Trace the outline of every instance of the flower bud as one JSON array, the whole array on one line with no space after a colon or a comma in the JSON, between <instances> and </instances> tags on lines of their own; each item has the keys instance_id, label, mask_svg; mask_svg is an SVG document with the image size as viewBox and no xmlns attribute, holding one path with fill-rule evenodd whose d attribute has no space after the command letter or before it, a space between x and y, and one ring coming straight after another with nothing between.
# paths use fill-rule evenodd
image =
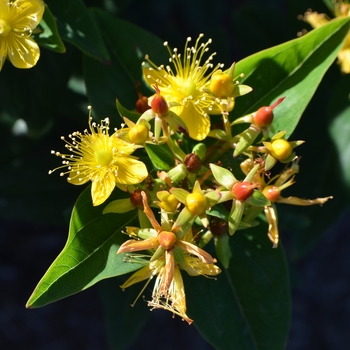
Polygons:
<instances>
[{"instance_id":1,"label":"flower bud","mask_svg":"<svg viewBox=\"0 0 350 350\"><path fill-rule=\"evenodd\" d=\"M149 132L148 128L144 125L140 124L137 124L129 130L128 135L130 139L131 142L140 145L144 145L149 136Z\"/></svg>"},{"instance_id":2,"label":"flower bud","mask_svg":"<svg viewBox=\"0 0 350 350\"><path fill-rule=\"evenodd\" d=\"M159 233L158 237L158 241L161 247L167 250L172 248L173 247L175 243L177 238L175 234L173 232L167 231L163 231Z\"/></svg>"},{"instance_id":3,"label":"flower bud","mask_svg":"<svg viewBox=\"0 0 350 350\"><path fill-rule=\"evenodd\" d=\"M143 210L142 196L141 193L143 191L139 190L134 190L130 195L130 200L133 205L137 208L141 210Z\"/></svg>"},{"instance_id":4,"label":"flower bud","mask_svg":"<svg viewBox=\"0 0 350 350\"><path fill-rule=\"evenodd\" d=\"M209 225L211 233L215 236L221 236L228 232L228 222L224 220L220 219L216 217L212 217Z\"/></svg>"},{"instance_id":5,"label":"flower bud","mask_svg":"<svg viewBox=\"0 0 350 350\"><path fill-rule=\"evenodd\" d=\"M197 154L193 153L189 154L187 154L184 160L184 163L188 172L193 173L194 173L198 172L201 167L201 160L198 156Z\"/></svg>"},{"instance_id":6,"label":"flower bud","mask_svg":"<svg viewBox=\"0 0 350 350\"><path fill-rule=\"evenodd\" d=\"M207 201L204 195L200 193L195 192L195 193L190 194L186 197L185 204L185 205L189 212L193 215L198 215L198 216L206 212L207 206Z\"/></svg>"},{"instance_id":7,"label":"flower bud","mask_svg":"<svg viewBox=\"0 0 350 350\"><path fill-rule=\"evenodd\" d=\"M269 126L272 122L274 117L273 113L273 109L269 106L265 106L260 108L259 108L254 117L254 121L255 123L258 127L265 127Z\"/></svg>"},{"instance_id":8,"label":"flower bud","mask_svg":"<svg viewBox=\"0 0 350 350\"><path fill-rule=\"evenodd\" d=\"M245 181L241 182L239 182L233 185L232 190L232 192L237 200L242 201L244 201L252 195L255 187L257 186L255 184L254 186L251 182Z\"/></svg>"},{"instance_id":9,"label":"flower bud","mask_svg":"<svg viewBox=\"0 0 350 350\"><path fill-rule=\"evenodd\" d=\"M234 84L232 78L227 74L223 73L221 74L215 74L211 77L210 88L211 91L216 97L221 98L225 98L231 96L234 90Z\"/></svg>"},{"instance_id":10,"label":"flower bud","mask_svg":"<svg viewBox=\"0 0 350 350\"><path fill-rule=\"evenodd\" d=\"M141 114L142 114L146 111L151 108L148 104L148 98L145 96L140 95L138 100L136 102L135 107L137 112Z\"/></svg>"},{"instance_id":11,"label":"flower bud","mask_svg":"<svg viewBox=\"0 0 350 350\"><path fill-rule=\"evenodd\" d=\"M279 188L277 186L269 185L264 188L262 192L267 199L271 202L275 202L279 199L281 192Z\"/></svg>"},{"instance_id":12,"label":"flower bud","mask_svg":"<svg viewBox=\"0 0 350 350\"><path fill-rule=\"evenodd\" d=\"M283 160L288 158L292 153L293 148L291 144L286 140L282 138L274 140L271 144L271 148L270 151L272 156L277 159L279 160Z\"/></svg>"},{"instance_id":13,"label":"flower bud","mask_svg":"<svg viewBox=\"0 0 350 350\"><path fill-rule=\"evenodd\" d=\"M161 208L168 212L175 212L179 203L179 202L174 195L169 193L169 195L168 196L164 196L159 204Z\"/></svg>"},{"instance_id":14,"label":"flower bud","mask_svg":"<svg viewBox=\"0 0 350 350\"><path fill-rule=\"evenodd\" d=\"M168 111L168 105L164 97L162 96L161 96L159 88L155 85L154 87L156 91L156 94L153 99L151 103L151 107L153 111L159 115L163 115L167 113Z\"/></svg>"},{"instance_id":15,"label":"flower bud","mask_svg":"<svg viewBox=\"0 0 350 350\"><path fill-rule=\"evenodd\" d=\"M285 97L281 97L277 102L270 106L266 106L259 108L254 117L254 123L259 127L265 127L270 126L273 121L274 116L273 111L273 109L283 101Z\"/></svg>"}]
</instances>

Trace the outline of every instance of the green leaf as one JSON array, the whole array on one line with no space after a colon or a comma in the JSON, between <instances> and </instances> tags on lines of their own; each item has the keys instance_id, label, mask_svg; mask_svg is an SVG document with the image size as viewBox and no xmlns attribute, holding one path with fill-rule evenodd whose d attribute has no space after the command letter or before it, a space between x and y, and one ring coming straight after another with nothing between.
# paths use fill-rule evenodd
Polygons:
<instances>
[{"instance_id":1,"label":"green leaf","mask_svg":"<svg viewBox=\"0 0 350 350\"><path fill-rule=\"evenodd\" d=\"M145 148L150 159L155 167L161 170L165 170L166 171L170 169L174 166L174 157L170 149L166 144L160 145L146 144Z\"/></svg>"},{"instance_id":2,"label":"green leaf","mask_svg":"<svg viewBox=\"0 0 350 350\"><path fill-rule=\"evenodd\" d=\"M103 206L93 207L91 197L91 189L89 185L79 197L72 212L68 239L62 251L39 282L27 303L27 307L40 307L86 289L101 280L130 272L140 268L140 264L124 262L125 254L115 254L126 238L121 232L126 226L132 224L137 216L134 211L122 214L122 221L120 214L102 214ZM115 199L119 191L115 192L111 199ZM120 220L112 219L112 215Z\"/></svg>"},{"instance_id":3,"label":"green leaf","mask_svg":"<svg viewBox=\"0 0 350 350\"><path fill-rule=\"evenodd\" d=\"M217 349L224 350L238 349L253 350L280 350L285 349L289 328L291 310L288 271L285 256L281 245L276 249L271 249L271 244L266 235L267 225L262 225L253 229L237 232L230 240L232 255L229 269L224 271L214 280L202 277L191 277L184 275L186 296L189 316L194 320L194 324L203 337Z\"/></svg>"},{"instance_id":4,"label":"green leaf","mask_svg":"<svg viewBox=\"0 0 350 350\"><path fill-rule=\"evenodd\" d=\"M252 55L236 63L236 74L245 74L242 82L253 87L253 91L244 98L236 99L236 105L232 113L236 118L255 111L260 107L270 105L281 97L286 96L285 100L274 110L275 117L270 129L270 136L282 130L286 130L288 138L295 128L301 116L313 95L323 76L336 57L350 28L350 17L334 20L323 26L301 37Z\"/></svg>"},{"instance_id":5,"label":"green leaf","mask_svg":"<svg viewBox=\"0 0 350 350\"><path fill-rule=\"evenodd\" d=\"M41 21L39 27L42 31L42 32L38 34L34 34L33 36L36 42L41 46L52 50L61 53L65 53L66 49L60 37L57 29L55 20L50 10L46 4L42 20Z\"/></svg>"},{"instance_id":6,"label":"green leaf","mask_svg":"<svg viewBox=\"0 0 350 350\"><path fill-rule=\"evenodd\" d=\"M116 106L119 113L121 117L125 117L132 121L132 122L136 123L140 117L140 114L136 112L132 111L130 111L124 107L122 105L119 101L120 100L116 99Z\"/></svg>"},{"instance_id":7,"label":"green leaf","mask_svg":"<svg viewBox=\"0 0 350 350\"><path fill-rule=\"evenodd\" d=\"M88 95L91 103L98 118L103 118L107 115L111 118L121 119L115 107L115 103L116 97L125 106L129 109L134 109L138 98L136 90L137 82L142 80L142 74L141 65L147 53L156 60L168 61L168 54L162 42L159 38L129 22L118 18L98 9L90 10L101 29L100 30L108 45L111 59L108 64L94 60L88 57L84 56L84 73Z\"/></svg>"},{"instance_id":8,"label":"green leaf","mask_svg":"<svg viewBox=\"0 0 350 350\"><path fill-rule=\"evenodd\" d=\"M86 8L84 2L81 0L70 1L72 0L62 0L58 1L54 0L47 0L46 3L55 17L58 29L62 39L71 43L87 55L99 60L104 61L109 60L109 55L103 41L97 26L90 14Z\"/></svg>"},{"instance_id":9,"label":"green leaf","mask_svg":"<svg viewBox=\"0 0 350 350\"><path fill-rule=\"evenodd\" d=\"M232 255L231 250L229 243L230 237L228 234L224 234L224 235L216 237L215 238L215 248L217 256L219 260L226 269L229 267L230 261Z\"/></svg>"}]
</instances>

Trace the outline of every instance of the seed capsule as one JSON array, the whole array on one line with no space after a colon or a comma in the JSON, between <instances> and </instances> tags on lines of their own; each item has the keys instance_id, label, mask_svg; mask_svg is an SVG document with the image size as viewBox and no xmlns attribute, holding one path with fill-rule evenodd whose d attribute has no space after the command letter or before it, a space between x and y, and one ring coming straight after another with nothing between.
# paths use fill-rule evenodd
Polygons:
<instances>
[{"instance_id":1,"label":"seed capsule","mask_svg":"<svg viewBox=\"0 0 350 350\"><path fill-rule=\"evenodd\" d=\"M256 186L251 183L247 181L243 181L245 182L239 182L235 184L232 188L232 192L236 198L236 199L240 201L244 201L248 198L253 194L254 189Z\"/></svg>"}]
</instances>

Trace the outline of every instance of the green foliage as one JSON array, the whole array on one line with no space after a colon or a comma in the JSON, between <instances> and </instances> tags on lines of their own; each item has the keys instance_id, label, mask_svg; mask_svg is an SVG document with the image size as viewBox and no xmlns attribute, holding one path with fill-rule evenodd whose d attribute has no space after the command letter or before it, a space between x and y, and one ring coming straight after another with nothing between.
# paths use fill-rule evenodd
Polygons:
<instances>
[{"instance_id":1,"label":"green foliage","mask_svg":"<svg viewBox=\"0 0 350 350\"><path fill-rule=\"evenodd\" d=\"M28 119L28 137L35 141L51 132L73 132L63 121L84 125L88 115L80 106L92 105L95 119L111 117L111 129L120 125L124 116L136 123L140 115L134 111L139 81L141 91L147 96L154 93L143 80L141 64L147 54L156 65L168 65L169 57L161 38L122 18L124 12L113 6L113 11L108 11L107 2L102 5L106 9L88 8L82 0L64 0L59 2L48 0L43 19L39 27L42 31L32 36L43 49L39 65L29 72L14 72L13 68L5 66L0 83L1 102L0 121L9 131L21 117ZM187 313L202 336L217 349L230 349L279 350L285 348L291 315L288 267L283 246L273 249L267 235L268 227L258 216L270 203L257 188L245 202L231 206L232 198L208 209L207 214L229 222L232 237L226 234L203 246L223 265L221 274L214 277L190 276L182 269L186 292ZM71 215L68 238L65 246L39 282L26 306L32 308L40 307L84 290L99 282L107 321L108 334L112 348L128 348L147 321L149 312L141 297L133 309L129 307L142 288L142 283L123 293L119 286L129 277L121 276L137 270L144 264L135 261L124 253L115 254L128 237L121 232L128 226L140 226L139 221L150 223L142 211L135 210L121 214L102 214L104 208L112 200L125 198L130 194L117 188L104 205L93 207L91 200L91 186L87 186L77 200ZM288 138L294 132L313 95L342 47L350 26L350 18L340 18L301 37L253 54L236 62L235 75L244 85L236 85L235 90L240 96L252 87L254 91L235 99L235 106L229 117L231 121L252 113L262 106L268 106L284 95L286 99L274 110L275 117L268 133L269 138L284 129ZM19 149L31 152L24 141L4 139L8 154L2 155L8 165L0 188L2 204L9 197L16 210L2 209L0 217L46 220L55 215L62 217L63 210L59 197L71 202L74 195L66 183L55 185L57 178L47 183L34 172L43 172L48 165L47 158L41 155L31 163L22 160ZM182 193L181 198L185 203L187 191L192 189L195 180L201 179L204 189L208 181L208 164L221 162L222 170L215 165L210 169L217 181L227 187L244 178L240 165L251 143L245 142L241 155L232 159L233 148L245 141L234 137L250 125L233 125L231 138L224 130L213 129L210 135L220 140L202 140L200 154L203 165L198 173L188 174L182 163L179 168L178 181L173 184ZM341 77L332 97L328 113L330 117L329 132L339 158L339 176L350 189L349 144L349 79ZM148 166L149 173L155 177L157 170L171 171L196 144L185 135L178 134L172 138L173 144L148 144L138 153ZM288 219L299 224L298 231L310 229L300 216L282 213L281 226L288 226ZM155 200L154 182L150 176L141 186ZM313 140L320 137L314 120L305 127ZM307 187L314 183L314 163L309 162ZM208 229L201 224L206 214L196 220L194 226L200 233ZM191 226L195 219L185 213L180 224ZM218 33L223 51L228 49L228 39ZM184 252L176 246L177 260L185 264ZM168 190L164 180L157 180L156 190ZM322 138L315 149L317 160L325 142ZM336 162L335 150L328 146L325 152ZM152 283L144 292L147 300L151 300ZM32 178L30 187L23 181L23 177ZM260 129L253 136L260 142ZM47 206L47 193L50 193L50 206ZM160 209L153 211L158 220ZM325 0L326 5L331 8L331 1ZM336 166L333 173L324 175L333 178ZM241 221L245 215L251 220ZM22 201L23 197L31 197L26 201ZM68 84L69 93L64 92ZM127 8L127 2L120 7Z\"/></svg>"},{"instance_id":2,"label":"green foliage","mask_svg":"<svg viewBox=\"0 0 350 350\"><path fill-rule=\"evenodd\" d=\"M125 239L121 232L128 225L132 225L137 217L135 212L124 213L122 222L118 225L111 217L119 214L112 214L102 215L102 207L93 207L91 200L90 187L87 187L79 197L72 213L69 230L69 235L65 246L62 251L39 282L27 303L27 307L40 307L58 300L83 290L93 285L103 279L112 277L124 274L140 268L140 265L135 263L127 264L123 263L126 254L117 255L116 252ZM118 199L114 197L110 199Z\"/></svg>"}]
</instances>

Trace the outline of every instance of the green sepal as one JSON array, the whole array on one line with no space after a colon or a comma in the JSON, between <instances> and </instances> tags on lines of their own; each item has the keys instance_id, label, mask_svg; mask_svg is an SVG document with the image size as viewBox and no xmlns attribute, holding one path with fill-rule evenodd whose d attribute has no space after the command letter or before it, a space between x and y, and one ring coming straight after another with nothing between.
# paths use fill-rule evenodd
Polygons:
<instances>
[{"instance_id":1,"label":"green sepal","mask_svg":"<svg viewBox=\"0 0 350 350\"><path fill-rule=\"evenodd\" d=\"M170 189L169 192L174 195L176 199L182 203L185 203L187 197L190 193L184 189L180 188L176 188L174 187Z\"/></svg>"},{"instance_id":2,"label":"green sepal","mask_svg":"<svg viewBox=\"0 0 350 350\"><path fill-rule=\"evenodd\" d=\"M174 258L177 263L181 266L185 266L186 263L185 262L184 254L183 250L179 247L175 245L174 248Z\"/></svg>"},{"instance_id":3,"label":"green sepal","mask_svg":"<svg viewBox=\"0 0 350 350\"><path fill-rule=\"evenodd\" d=\"M201 160L205 157L207 150L207 148L205 144L203 143L197 143L192 149L192 153L195 153Z\"/></svg>"},{"instance_id":4,"label":"green sepal","mask_svg":"<svg viewBox=\"0 0 350 350\"><path fill-rule=\"evenodd\" d=\"M113 213L125 213L136 209L134 204L131 202L130 198L126 198L122 199L118 199L111 202L104 208L102 213L104 214Z\"/></svg>"},{"instance_id":5,"label":"green sepal","mask_svg":"<svg viewBox=\"0 0 350 350\"><path fill-rule=\"evenodd\" d=\"M218 203L221 198L222 197L220 192L218 191L210 191L205 194L205 197L207 201L209 207L211 207Z\"/></svg>"},{"instance_id":6,"label":"green sepal","mask_svg":"<svg viewBox=\"0 0 350 350\"><path fill-rule=\"evenodd\" d=\"M244 210L244 203L238 200L233 200L232 206L229 218L229 223L228 221L229 227L229 234L232 236L240 225L241 220Z\"/></svg>"},{"instance_id":7,"label":"green sepal","mask_svg":"<svg viewBox=\"0 0 350 350\"><path fill-rule=\"evenodd\" d=\"M221 197L218 203L222 203L235 198L232 192L230 191L220 191L221 195Z\"/></svg>"},{"instance_id":8,"label":"green sepal","mask_svg":"<svg viewBox=\"0 0 350 350\"><path fill-rule=\"evenodd\" d=\"M228 234L224 234L224 235L216 237L214 241L216 253L219 260L226 269L229 268L229 263L232 255L231 250L229 243L230 236Z\"/></svg>"},{"instance_id":9,"label":"green sepal","mask_svg":"<svg viewBox=\"0 0 350 350\"><path fill-rule=\"evenodd\" d=\"M149 238L153 238L157 237L157 233L158 234L156 230L152 228L145 228L137 231L137 235L142 239L144 240Z\"/></svg>"},{"instance_id":10,"label":"green sepal","mask_svg":"<svg viewBox=\"0 0 350 350\"><path fill-rule=\"evenodd\" d=\"M223 186L227 189L231 189L234 184L238 181L230 171L224 168L211 163L209 166L212 172L214 177L219 184Z\"/></svg>"},{"instance_id":11,"label":"green sepal","mask_svg":"<svg viewBox=\"0 0 350 350\"><path fill-rule=\"evenodd\" d=\"M256 127L255 125L252 125L242 133L240 134L240 138L238 142L234 151L233 156L236 157L246 150L250 146L251 146L259 134L260 134L261 130Z\"/></svg>"},{"instance_id":12,"label":"green sepal","mask_svg":"<svg viewBox=\"0 0 350 350\"><path fill-rule=\"evenodd\" d=\"M267 171L271 169L275 165L277 161L272 155L268 154L265 160L265 171Z\"/></svg>"},{"instance_id":13,"label":"green sepal","mask_svg":"<svg viewBox=\"0 0 350 350\"><path fill-rule=\"evenodd\" d=\"M252 206L245 212L244 219L243 219L245 224L246 223L250 225L251 226L255 226L253 220L258 217L259 214L263 211L263 207Z\"/></svg>"},{"instance_id":14,"label":"green sepal","mask_svg":"<svg viewBox=\"0 0 350 350\"><path fill-rule=\"evenodd\" d=\"M182 209L177 218L175 223L177 227L180 227L184 225L193 219L193 216L186 207ZM176 197L175 194L174 196Z\"/></svg>"},{"instance_id":15,"label":"green sepal","mask_svg":"<svg viewBox=\"0 0 350 350\"><path fill-rule=\"evenodd\" d=\"M216 139L229 141L230 140L230 136L228 136L224 130L218 129L214 129L209 132L208 137L216 138Z\"/></svg>"},{"instance_id":16,"label":"green sepal","mask_svg":"<svg viewBox=\"0 0 350 350\"><path fill-rule=\"evenodd\" d=\"M173 184L177 184L187 176L187 171L186 167L182 162L175 167L169 170L167 173L169 177Z\"/></svg>"},{"instance_id":17,"label":"green sepal","mask_svg":"<svg viewBox=\"0 0 350 350\"><path fill-rule=\"evenodd\" d=\"M260 166L261 165L257 165L253 167L249 172L243 181L245 181L252 182L256 173Z\"/></svg>"},{"instance_id":18,"label":"green sepal","mask_svg":"<svg viewBox=\"0 0 350 350\"><path fill-rule=\"evenodd\" d=\"M159 246L158 247L155 252L152 256L150 260L151 262L158 259L159 258L165 254L165 249L163 247Z\"/></svg>"},{"instance_id":19,"label":"green sepal","mask_svg":"<svg viewBox=\"0 0 350 350\"><path fill-rule=\"evenodd\" d=\"M63 53L67 50L64 45L58 32L55 19L46 3L45 5L45 10L41 21L38 28L41 31L37 34L33 34L34 40L41 46L59 53Z\"/></svg>"},{"instance_id":20,"label":"green sepal","mask_svg":"<svg viewBox=\"0 0 350 350\"><path fill-rule=\"evenodd\" d=\"M237 97L250 93L253 89L249 86L247 85L239 84L234 86L234 89L231 95L231 97Z\"/></svg>"},{"instance_id":21,"label":"green sepal","mask_svg":"<svg viewBox=\"0 0 350 350\"><path fill-rule=\"evenodd\" d=\"M136 112L126 109L119 101L119 99L116 99L116 107L121 117L125 117L129 119L135 123L139 120L140 116L140 114Z\"/></svg>"},{"instance_id":22,"label":"green sepal","mask_svg":"<svg viewBox=\"0 0 350 350\"><path fill-rule=\"evenodd\" d=\"M173 112L169 110L162 118L164 118L166 122L174 132L181 132L188 136L189 134L188 128L187 127L183 120L176 114Z\"/></svg>"},{"instance_id":23,"label":"green sepal","mask_svg":"<svg viewBox=\"0 0 350 350\"><path fill-rule=\"evenodd\" d=\"M253 194L248 198L244 201L251 205L257 207L262 207L271 205L271 203L263 194L263 193L258 190L254 189Z\"/></svg>"}]
</instances>

